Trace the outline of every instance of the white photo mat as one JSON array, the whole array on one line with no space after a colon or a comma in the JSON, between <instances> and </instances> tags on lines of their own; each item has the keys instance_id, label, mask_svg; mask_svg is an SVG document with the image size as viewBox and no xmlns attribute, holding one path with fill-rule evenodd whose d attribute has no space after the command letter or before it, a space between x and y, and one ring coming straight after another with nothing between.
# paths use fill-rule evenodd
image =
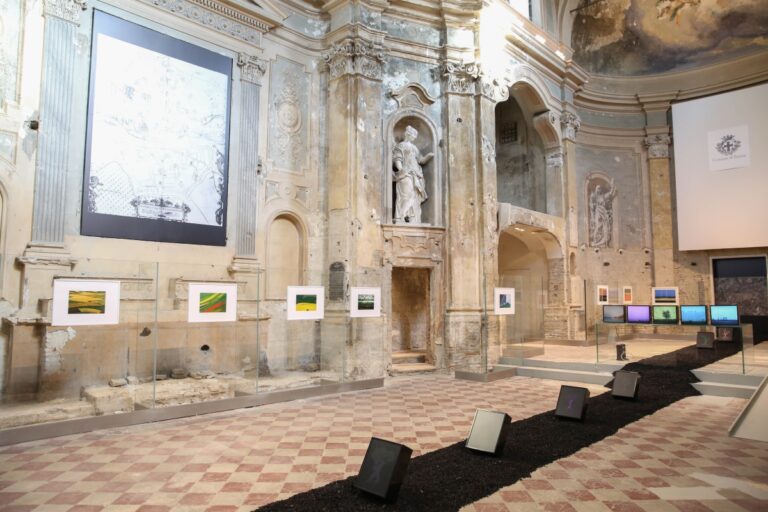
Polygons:
<instances>
[{"instance_id":1,"label":"white photo mat","mask_svg":"<svg viewBox=\"0 0 768 512\"><path fill-rule=\"evenodd\" d=\"M633 288L630 286L624 286L622 289L622 303L625 304L632 304L633 302Z\"/></svg>"},{"instance_id":2,"label":"white photo mat","mask_svg":"<svg viewBox=\"0 0 768 512\"><path fill-rule=\"evenodd\" d=\"M352 287L350 290L350 317L357 318L372 318L381 316L381 289L369 287ZM372 299L372 308L371 305L369 299Z\"/></svg>"},{"instance_id":3,"label":"white photo mat","mask_svg":"<svg viewBox=\"0 0 768 512\"><path fill-rule=\"evenodd\" d=\"M609 304L610 302L610 289L608 285L597 285L596 290L596 302L598 305Z\"/></svg>"},{"instance_id":4,"label":"white photo mat","mask_svg":"<svg viewBox=\"0 0 768 512\"><path fill-rule=\"evenodd\" d=\"M678 287L652 287L652 291L651 295L652 301L652 305L679 305L679 294ZM657 298L657 292L661 292L662 295L665 295ZM666 297L666 295L672 295L673 293L673 298Z\"/></svg>"},{"instance_id":5,"label":"white photo mat","mask_svg":"<svg viewBox=\"0 0 768 512\"><path fill-rule=\"evenodd\" d=\"M511 315L515 314L515 288L494 288L494 313L498 315Z\"/></svg>"},{"instance_id":6,"label":"white photo mat","mask_svg":"<svg viewBox=\"0 0 768 512\"><path fill-rule=\"evenodd\" d=\"M189 283L188 288L188 321L192 323L207 322L232 322L237 320L237 284L221 283L202 283ZM201 298L206 299L200 294L225 294L224 311L216 311L206 312L200 310ZM207 297L215 302L222 297Z\"/></svg>"},{"instance_id":7,"label":"white photo mat","mask_svg":"<svg viewBox=\"0 0 768 512\"><path fill-rule=\"evenodd\" d=\"M120 297L120 281L66 279L54 279L53 298L52 326L102 325L119 324ZM99 310L102 306L96 306L92 308L87 307L87 296L90 296L90 301L95 299L103 305L103 313L86 311L89 309ZM74 308L79 304L83 304L83 312L70 312L70 299ZM84 295L78 300L78 292Z\"/></svg>"},{"instance_id":8,"label":"white photo mat","mask_svg":"<svg viewBox=\"0 0 768 512\"><path fill-rule=\"evenodd\" d=\"M287 320L318 320L324 318L324 287L320 286L289 286L287 289L287 302L286 306Z\"/></svg>"}]
</instances>

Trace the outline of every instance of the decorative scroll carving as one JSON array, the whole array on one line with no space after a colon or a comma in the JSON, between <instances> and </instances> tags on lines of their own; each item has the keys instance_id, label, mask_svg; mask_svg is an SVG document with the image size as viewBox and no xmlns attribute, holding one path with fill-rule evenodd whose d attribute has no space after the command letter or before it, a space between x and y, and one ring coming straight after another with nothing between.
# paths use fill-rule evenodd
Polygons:
<instances>
[{"instance_id":1,"label":"decorative scroll carving","mask_svg":"<svg viewBox=\"0 0 768 512\"><path fill-rule=\"evenodd\" d=\"M44 7L44 12L46 16L53 16L79 25L80 14L87 8L86 0L45 0Z\"/></svg>"},{"instance_id":2,"label":"decorative scroll carving","mask_svg":"<svg viewBox=\"0 0 768 512\"><path fill-rule=\"evenodd\" d=\"M374 80L382 80L383 66L385 55L385 49L380 45L362 39L352 38L347 38L338 43L334 43L328 51L323 54L323 58L329 67L332 80L347 74L358 74Z\"/></svg>"},{"instance_id":3,"label":"decorative scroll carving","mask_svg":"<svg viewBox=\"0 0 768 512\"><path fill-rule=\"evenodd\" d=\"M509 97L509 86L502 80L482 75L480 80L481 92L482 95L495 102L501 102L506 101Z\"/></svg>"},{"instance_id":4,"label":"decorative scroll carving","mask_svg":"<svg viewBox=\"0 0 768 512\"><path fill-rule=\"evenodd\" d=\"M488 165L494 162L496 158L495 146L487 136L483 134L482 139L481 153L483 159Z\"/></svg>"},{"instance_id":5,"label":"decorative scroll carving","mask_svg":"<svg viewBox=\"0 0 768 512\"><path fill-rule=\"evenodd\" d=\"M217 31L250 43L259 44L261 34L268 31L273 27L254 17L248 15L227 5L223 2L214 0L144 0L173 13L184 17Z\"/></svg>"},{"instance_id":6,"label":"decorative scroll carving","mask_svg":"<svg viewBox=\"0 0 768 512\"><path fill-rule=\"evenodd\" d=\"M616 190L615 185L612 180L607 184L603 178L594 178L587 188L591 191L588 198L589 208L589 242L591 247L596 247L601 248L610 246L613 230L613 201L616 195ZM608 187L609 185L610 189L606 190L602 187Z\"/></svg>"},{"instance_id":7,"label":"decorative scroll carving","mask_svg":"<svg viewBox=\"0 0 768 512\"><path fill-rule=\"evenodd\" d=\"M562 115L560 120L563 134L563 138L568 140L575 141L577 132L578 132L581 123L580 119L576 114L565 111Z\"/></svg>"},{"instance_id":8,"label":"decorative scroll carving","mask_svg":"<svg viewBox=\"0 0 768 512\"><path fill-rule=\"evenodd\" d=\"M436 99L429 95L425 88L419 84L412 82L396 90L390 91L389 95L397 102L398 108L405 108L410 107L422 109L435 103Z\"/></svg>"},{"instance_id":9,"label":"decorative scroll carving","mask_svg":"<svg viewBox=\"0 0 768 512\"><path fill-rule=\"evenodd\" d=\"M657 134L645 138L644 143L648 150L648 159L669 158L669 147L671 143L671 136L664 134Z\"/></svg>"},{"instance_id":10,"label":"decorative scroll carving","mask_svg":"<svg viewBox=\"0 0 768 512\"><path fill-rule=\"evenodd\" d=\"M252 83L256 85L261 85L262 78L266 71L266 62L258 57L252 56L241 52L238 56L238 65L241 69L241 80Z\"/></svg>"},{"instance_id":11,"label":"decorative scroll carving","mask_svg":"<svg viewBox=\"0 0 768 512\"><path fill-rule=\"evenodd\" d=\"M467 94L471 94L475 92L475 83L481 75L480 65L476 63L457 63L449 61L445 61L439 69L439 72L445 80L447 93Z\"/></svg>"}]
</instances>

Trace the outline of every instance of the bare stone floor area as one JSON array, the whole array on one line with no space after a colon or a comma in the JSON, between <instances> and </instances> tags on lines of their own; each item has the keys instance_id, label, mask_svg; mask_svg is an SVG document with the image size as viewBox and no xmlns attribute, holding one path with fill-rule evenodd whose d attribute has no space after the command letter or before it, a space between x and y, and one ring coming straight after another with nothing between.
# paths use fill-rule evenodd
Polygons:
<instances>
[{"instance_id":1,"label":"bare stone floor area","mask_svg":"<svg viewBox=\"0 0 768 512\"><path fill-rule=\"evenodd\" d=\"M519 377L488 383L455 380L443 374L390 378L383 388L151 424L101 431L0 448L0 511L246 511L357 473L371 435L406 444L414 449L414 457L465 439L476 407L507 411L515 421L553 409L561 382ZM673 404L572 455L541 468L531 476L462 509L481 511L748 511L768 511L768 444L729 438L726 432L746 401L739 399L695 396ZM593 397L606 389L590 386Z\"/></svg>"}]
</instances>

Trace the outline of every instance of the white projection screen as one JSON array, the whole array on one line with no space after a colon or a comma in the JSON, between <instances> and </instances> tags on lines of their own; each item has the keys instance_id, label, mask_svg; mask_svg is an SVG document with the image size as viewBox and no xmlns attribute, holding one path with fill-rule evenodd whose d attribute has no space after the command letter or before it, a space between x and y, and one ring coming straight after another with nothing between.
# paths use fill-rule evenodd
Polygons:
<instances>
[{"instance_id":1,"label":"white projection screen","mask_svg":"<svg viewBox=\"0 0 768 512\"><path fill-rule=\"evenodd\" d=\"M674 104L672 109L677 212L678 244L680 251L760 247L768 246L768 83L757 86Z\"/></svg>"}]
</instances>

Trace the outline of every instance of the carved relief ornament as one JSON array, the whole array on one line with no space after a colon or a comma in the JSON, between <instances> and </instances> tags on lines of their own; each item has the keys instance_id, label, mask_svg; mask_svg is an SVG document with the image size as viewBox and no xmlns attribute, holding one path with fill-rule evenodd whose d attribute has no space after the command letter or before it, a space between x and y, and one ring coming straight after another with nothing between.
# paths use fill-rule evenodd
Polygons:
<instances>
[{"instance_id":1,"label":"carved relief ornament","mask_svg":"<svg viewBox=\"0 0 768 512\"><path fill-rule=\"evenodd\" d=\"M267 32L273 27L263 21L230 6L224 2L213 0L143 0L167 11L184 17L217 31L247 42L258 44L262 33Z\"/></svg>"},{"instance_id":2,"label":"carved relief ornament","mask_svg":"<svg viewBox=\"0 0 768 512\"><path fill-rule=\"evenodd\" d=\"M496 158L495 146L488 137L484 134L482 137L482 141L481 152L483 159L487 164L494 162Z\"/></svg>"},{"instance_id":3,"label":"carved relief ornament","mask_svg":"<svg viewBox=\"0 0 768 512\"><path fill-rule=\"evenodd\" d=\"M86 0L45 0L44 7L44 14L47 16L53 16L72 23L78 24L79 22L81 12L87 9Z\"/></svg>"},{"instance_id":4,"label":"carved relief ornament","mask_svg":"<svg viewBox=\"0 0 768 512\"><path fill-rule=\"evenodd\" d=\"M575 141L577 132L578 132L581 123L580 119L576 114L565 111L562 115L560 120L563 134L563 138L568 140Z\"/></svg>"},{"instance_id":5,"label":"carved relief ornament","mask_svg":"<svg viewBox=\"0 0 768 512\"><path fill-rule=\"evenodd\" d=\"M647 136L644 142L648 150L648 158L652 159L663 158L669 158L669 147L671 143L671 138L669 135L661 134L656 134L658 135Z\"/></svg>"},{"instance_id":6,"label":"carved relief ornament","mask_svg":"<svg viewBox=\"0 0 768 512\"><path fill-rule=\"evenodd\" d=\"M506 101L509 97L509 86L502 80L482 75L481 74L480 82L481 94L492 101L497 103Z\"/></svg>"},{"instance_id":7,"label":"carved relief ornament","mask_svg":"<svg viewBox=\"0 0 768 512\"><path fill-rule=\"evenodd\" d=\"M323 53L323 58L329 67L332 80L347 74L358 74L374 80L381 80L383 73L383 65L385 57L385 49L380 45L361 39L348 38L333 44L329 50Z\"/></svg>"},{"instance_id":8,"label":"carved relief ornament","mask_svg":"<svg viewBox=\"0 0 768 512\"><path fill-rule=\"evenodd\" d=\"M266 62L263 60L257 57L242 53L238 54L238 65L241 70L241 80L247 82L257 85L261 85L261 81L266 71Z\"/></svg>"}]
</instances>

